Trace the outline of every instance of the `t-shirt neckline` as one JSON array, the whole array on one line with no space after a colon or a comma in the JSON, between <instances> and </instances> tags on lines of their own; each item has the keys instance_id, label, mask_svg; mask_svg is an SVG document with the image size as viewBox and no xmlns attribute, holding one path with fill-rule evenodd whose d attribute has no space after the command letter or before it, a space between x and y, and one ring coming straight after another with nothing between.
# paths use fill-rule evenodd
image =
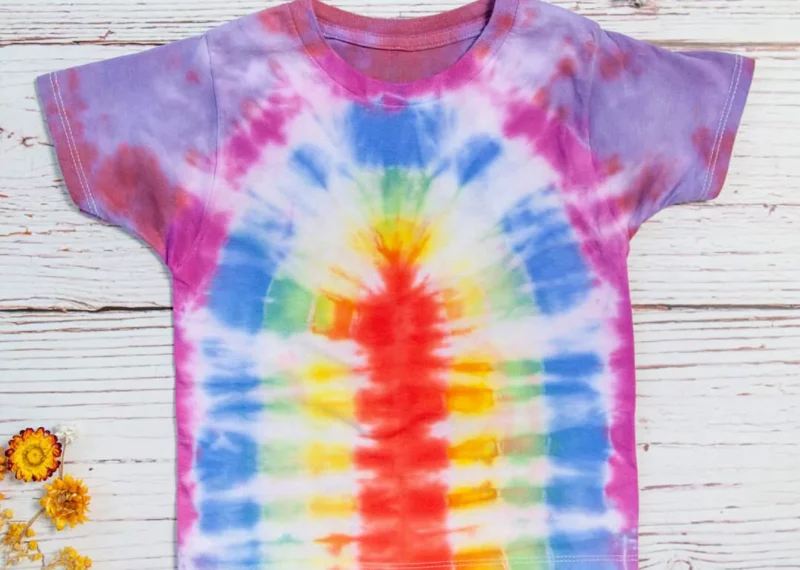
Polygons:
<instances>
[{"instance_id":1,"label":"t-shirt neckline","mask_svg":"<svg viewBox=\"0 0 800 570\"><path fill-rule=\"evenodd\" d=\"M334 7L317 0L294 0L289 4L296 29L308 55L333 80L358 97L381 100L389 105L394 97L402 100L424 94L438 94L468 82L479 73L500 47L513 25L519 0L478 0L466 5L434 15L411 18L381 18L360 15ZM350 33L363 34L365 46L383 43L388 38L393 42L401 42L404 49L418 49L440 42L451 32L474 28L478 19L486 21L470 48L460 58L438 73L409 82L391 82L368 75L350 64L332 48L322 31L322 27L344 28Z\"/></svg>"}]
</instances>

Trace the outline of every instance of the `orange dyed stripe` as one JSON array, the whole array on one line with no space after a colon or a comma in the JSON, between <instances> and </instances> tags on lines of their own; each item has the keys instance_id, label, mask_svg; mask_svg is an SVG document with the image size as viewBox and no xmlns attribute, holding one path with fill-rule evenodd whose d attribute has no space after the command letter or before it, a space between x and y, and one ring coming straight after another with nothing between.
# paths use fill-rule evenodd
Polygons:
<instances>
[{"instance_id":1,"label":"orange dyed stripe","mask_svg":"<svg viewBox=\"0 0 800 570\"><path fill-rule=\"evenodd\" d=\"M472 487L457 489L448 495L448 507L455 509L459 509L479 506L496 501L499 495L497 490L492 483L487 481L477 487Z\"/></svg>"},{"instance_id":2,"label":"orange dyed stripe","mask_svg":"<svg viewBox=\"0 0 800 570\"><path fill-rule=\"evenodd\" d=\"M333 340L338 340L348 338L355 309L355 305L352 301L326 294L323 294L316 299L311 330L316 334L323 335Z\"/></svg>"},{"instance_id":3,"label":"orange dyed stripe","mask_svg":"<svg viewBox=\"0 0 800 570\"><path fill-rule=\"evenodd\" d=\"M467 550L454 553L453 560L454 565L460 570L497 570L504 567L505 553L500 547L487 547Z\"/></svg>"},{"instance_id":4,"label":"orange dyed stripe","mask_svg":"<svg viewBox=\"0 0 800 570\"><path fill-rule=\"evenodd\" d=\"M494 392L491 388L484 384L476 384L472 385L458 385L449 387L447 391L447 411L471 415L476 414L482 414L492 409L495 404L495 397Z\"/></svg>"},{"instance_id":5,"label":"orange dyed stripe","mask_svg":"<svg viewBox=\"0 0 800 570\"><path fill-rule=\"evenodd\" d=\"M466 361L455 362L451 367L452 371L470 375L485 376L494 371L494 367L491 362L478 360L464 360Z\"/></svg>"},{"instance_id":6,"label":"orange dyed stripe","mask_svg":"<svg viewBox=\"0 0 800 570\"><path fill-rule=\"evenodd\" d=\"M499 449L497 440L491 436L480 436L462 442L458 444L451 446L448 453L449 457L453 462L461 464L482 463L490 464L499 456Z\"/></svg>"}]
</instances>

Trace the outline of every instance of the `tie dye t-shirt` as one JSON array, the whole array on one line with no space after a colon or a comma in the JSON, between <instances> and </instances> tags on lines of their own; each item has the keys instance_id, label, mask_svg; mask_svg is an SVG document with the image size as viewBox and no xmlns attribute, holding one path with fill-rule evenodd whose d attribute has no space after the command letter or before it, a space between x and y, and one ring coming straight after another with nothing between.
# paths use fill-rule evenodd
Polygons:
<instances>
[{"instance_id":1,"label":"tie dye t-shirt","mask_svg":"<svg viewBox=\"0 0 800 570\"><path fill-rule=\"evenodd\" d=\"M634 352L626 258L631 237L643 222L668 205L715 198L723 183L755 66L748 58L713 52L672 52L602 29L588 19L535 0L482 0L436 16L399 20L365 18L310 0L297 0L242 18L195 37L135 54L41 76L37 85L67 188L81 210L136 234L162 258L173 276L178 454L178 566L183 570L617 570L637 567L637 477L634 430Z\"/></svg>"}]
</instances>

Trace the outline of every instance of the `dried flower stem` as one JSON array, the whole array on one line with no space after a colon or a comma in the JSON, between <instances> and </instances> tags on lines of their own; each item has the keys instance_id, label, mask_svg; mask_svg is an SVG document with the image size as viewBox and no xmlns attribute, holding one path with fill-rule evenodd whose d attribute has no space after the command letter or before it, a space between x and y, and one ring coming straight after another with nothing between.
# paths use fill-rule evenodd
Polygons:
<instances>
[{"instance_id":1,"label":"dried flower stem","mask_svg":"<svg viewBox=\"0 0 800 570\"><path fill-rule=\"evenodd\" d=\"M45 509L42 508L30 519L24 528L21 535L23 538L34 523L41 515L45 513ZM20 543L22 539L21 537Z\"/></svg>"}]
</instances>

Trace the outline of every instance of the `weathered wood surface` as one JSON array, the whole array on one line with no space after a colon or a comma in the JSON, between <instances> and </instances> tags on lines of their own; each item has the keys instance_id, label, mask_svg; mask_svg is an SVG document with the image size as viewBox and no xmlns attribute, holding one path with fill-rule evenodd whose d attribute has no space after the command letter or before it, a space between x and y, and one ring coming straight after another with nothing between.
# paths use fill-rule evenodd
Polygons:
<instances>
[{"instance_id":1,"label":"weathered wood surface","mask_svg":"<svg viewBox=\"0 0 800 570\"><path fill-rule=\"evenodd\" d=\"M767 570L800 567L800 134L800 4L795 0L644 0L640 9L627 0L559 0L554 3L593 17L609 28L675 48L703 47L744 52L758 59L756 77L726 188L716 203L673 208L649 222L635 239L630 261L636 323L638 379L638 441L642 494L642 568L662 570ZM41 541L47 550L70 543L92 556L100 570L173 570L174 517L174 425L169 280L155 256L133 238L82 216L66 200L33 92L33 77L46 71L119 55L205 31L209 27L274 3L251 0L27 0L0 0L0 440L28 424L79 423L83 435L69 451L71 471L86 478L94 494L92 524ZM361 13L387 16L428 14L461 4L460 0L425 2L339 0L332 3ZM18 513L32 513L34 490L3 482L0 487Z\"/></svg>"}]
</instances>

